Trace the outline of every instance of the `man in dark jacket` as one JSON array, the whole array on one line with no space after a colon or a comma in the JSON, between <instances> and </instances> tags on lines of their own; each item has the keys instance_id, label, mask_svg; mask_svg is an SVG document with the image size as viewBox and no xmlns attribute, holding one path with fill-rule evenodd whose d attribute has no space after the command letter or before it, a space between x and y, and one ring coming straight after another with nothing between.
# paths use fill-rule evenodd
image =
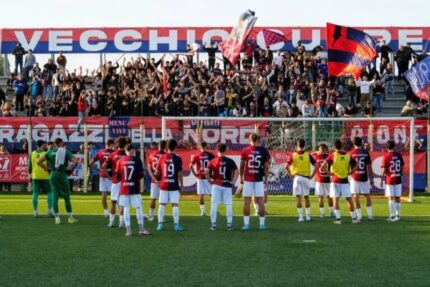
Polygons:
<instances>
[{"instance_id":1,"label":"man in dark jacket","mask_svg":"<svg viewBox=\"0 0 430 287\"><path fill-rule=\"evenodd\" d=\"M28 87L28 85L22 74L20 74L17 79L13 82L13 88L15 92L16 110L21 112L24 111L24 95L26 94Z\"/></svg>"},{"instance_id":2,"label":"man in dark jacket","mask_svg":"<svg viewBox=\"0 0 430 287\"><path fill-rule=\"evenodd\" d=\"M20 42L18 42L13 52L13 54L15 57L15 74L19 73L18 72L18 66L20 69L20 73L24 72L23 71L23 57L26 53L25 49L22 46Z\"/></svg>"}]
</instances>

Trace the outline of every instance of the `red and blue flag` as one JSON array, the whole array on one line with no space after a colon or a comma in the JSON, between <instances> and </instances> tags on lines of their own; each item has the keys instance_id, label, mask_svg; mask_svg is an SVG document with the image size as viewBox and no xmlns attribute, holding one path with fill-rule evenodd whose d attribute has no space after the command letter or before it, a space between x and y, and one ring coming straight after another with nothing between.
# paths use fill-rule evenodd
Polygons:
<instances>
[{"instance_id":1,"label":"red and blue flag","mask_svg":"<svg viewBox=\"0 0 430 287\"><path fill-rule=\"evenodd\" d=\"M371 36L359 30L353 28L327 23L327 40L328 62L329 76L351 75L356 79L358 79L364 67L370 64L378 55L376 48L376 42Z\"/></svg>"},{"instance_id":2,"label":"red and blue flag","mask_svg":"<svg viewBox=\"0 0 430 287\"><path fill-rule=\"evenodd\" d=\"M402 74L408 81L412 89L416 96L428 102L429 102L430 84L430 57L425 58L425 59L411 67L408 71Z\"/></svg>"}]
</instances>

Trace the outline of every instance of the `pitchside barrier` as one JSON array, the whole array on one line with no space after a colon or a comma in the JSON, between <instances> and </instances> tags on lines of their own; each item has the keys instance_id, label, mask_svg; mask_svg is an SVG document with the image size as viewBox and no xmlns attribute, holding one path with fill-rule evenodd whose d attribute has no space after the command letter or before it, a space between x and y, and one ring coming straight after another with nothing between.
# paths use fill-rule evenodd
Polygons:
<instances>
[{"instance_id":1,"label":"pitchside barrier","mask_svg":"<svg viewBox=\"0 0 430 287\"><path fill-rule=\"evenodd\" d=\"M201 125L203 140L207 141L214 152L217 144L221 142L227 143L230 155L239 163L240 150L247 145L247 138L250 133L256 131L262 136L263 143L272 153L269 194L291 194L291 180L281 171L287 155L294 150L294 143L297 138L302 137L306 140L308 149L314 151L318 145L323 142L331 146L334 139L343 138L347 149L351 148L351 137L361 136L371 147L376 187L371 190L373 194L383 194L380 177L380 160L387 140L392 138L396 143L396 150L403 152L407 164L403 187L404 195L412 197L410 181L412 180L414 189L424 190L426 177L425 152L417 152L412 161L410 155L412 138L411 131L416 130L416 139L422 141L424 151L427 146L427 121L409 118L339 119L285 119L271 118L267 119L243 118L195 118L125 117L87 117L78 131L78 117L15 117L13 118L0 118L0 142L10 154L0 154L0 191L9 188L3 183L13 183L13 190L23 190L29 181L28 172L28 155L36 146L37 140L54 141L57 137L61 138L69 150L80 158L80 163L71 176L77 191L79 186L82 191L97 191L93 175L97 172L97 168L88 169L88 163L96 152L104 147L104 142L108 139L127 135L138 149L143 161L150 152L149 147L151 142L160 140L163 135L167 138L176 138L180 144L178 151L184 162L185 194L196 194L196 179L189 170L190 157L197 151L198 126ZM145 183L146 191L149 190L149 179L147 175ZM24 141L31 142L27 150L24 146ZM81 151L88 150L88 156ZM414 169L409 168L415 163ZM415 129L410 128L414 123Z\"/></svg>"},{"instance_id":2,"label":"pitchside barrier","mask_svg":"<svg viewBox=\"0 0 430 287\"><path fill-rule=\"evenodd\" d=\"M187 171L192 154L196 152L199 139L208 143L211 150L215 153L216 145L221 142L228 145L228 155L232 157L239 167L241 150L248 144L248 135L254 132L261 136L262 143L269 151L271 155L271 165L268 189L269 194L292 194L292 179L285 174L284 167L288 154L294 151L296 140L302 137L306 142L306 148L310 151L315 152L319 144L324 143L331 148L335 139L342 139L346 151L352 148L351 140L356 136L361 137L369 149L372 160L375 184L372 188L372 194L379 195L384 195L384 184L382 180L381 163L387 141L392 139L396 142L395 150L402 153L405 163L402 188L404 196L413 202L414 178L414 170L423 170L425 174L425 152L416 160L414 149L416 134L414 118L292 118L244 118L194 117L181 118L175 117L162 117L162 134L164 139L176 139L179 144L178 152L182 157L186 171L184 181L185 193L195 192L195 177Z\"/></svg>"}]
</instances>

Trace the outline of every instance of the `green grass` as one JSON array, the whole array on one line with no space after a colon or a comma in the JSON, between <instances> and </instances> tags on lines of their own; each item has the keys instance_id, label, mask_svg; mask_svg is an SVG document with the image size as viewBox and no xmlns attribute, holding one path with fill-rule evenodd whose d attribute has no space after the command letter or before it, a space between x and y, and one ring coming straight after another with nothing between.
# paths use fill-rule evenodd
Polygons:
<instances>
[{"instance_id":1,"label":"green grass","mask_svg":"<svg viewBox=\"0 0 430 287\"><path fill-rule=\"evenodd\" d=\"M0 195L0 213L3 217L0 221L0 286L127 286L261 286L430 286L428 267L430 260L430 197L419 196L414 204L406 203L402 204L402 220L394 224L386 223L388 204L380 198L374 201L375 222L364 221L359 225L352 225L344 208L344 224L340 226L333 225L331 218L321 219L314 216L313 222L301 224L296 222L294 201L292 197L277 196L269 198L268 230L261 232L255 229L248 232L241 231L241 202L235 200L235 230L231 232L225 231L225 218L220 216L216 233L209 230L209 218L197 216L199 209L196 199L182 199L181 204L181 223L186 230L180 233L171 232L171 217L167 216L166 230L161 233L155 232L155 223L146 223L147 228L155 234L145 238L136 237L124 238L124 230L106 228L106 220L101 215L99 197L94 195L72 195L72 201L76 217L80 222L74 225L64 224L57 226L48 218L33 219L31 215L31 197L27 195ZM40 197L41 212L45 213L45 197ZM313 214L317 216L318 210L313 197ZM257 217L251 219L252 226L257 227ZM136 232L136 222L133 216L132 223ZM147 206L146 196L143 205Z\"/></svg>"}]
</instances>

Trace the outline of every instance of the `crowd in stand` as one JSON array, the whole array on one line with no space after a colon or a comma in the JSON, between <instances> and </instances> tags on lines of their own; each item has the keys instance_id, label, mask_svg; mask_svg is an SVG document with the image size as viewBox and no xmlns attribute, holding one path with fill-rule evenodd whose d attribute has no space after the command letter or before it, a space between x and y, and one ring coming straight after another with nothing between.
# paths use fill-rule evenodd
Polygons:
<instances>
[{"instance_id":1,"label":"crowd in stand","mask_svg":"<svg viewBox=\"0 0 430 287\"><path fill-rule=\"evenodd\" d=\"M125 116L160 116L164 115L177 116L290 117L335 117L370 116L382 113L386 96L394 93L394 82L401 80L401 73L408 69L411 62L421 60L428 55L425 51L418 56L408 45L400 47L394 56L399 73L396 77L393 73L393 64L390 57L391 49L383 42L380 51L380 65L376 67L376 60L372 67L364 71L358 81L348 77L333 78L328 76L325 54L320 46L309 52L299 43L295 52L274 52L261 48L251 42L247 42L240 62L233 67L224 57L221 65L217 59L218 48L215 43L206 45L198 52L207 52L208 61L195 62L195 50L189 46L185 55L177 55L168 61L164 56L158 61L139 56L128 61L124 58L118 63L108 62L98 69L91 71L80 68L73 71L67 70L67 57L61 53L54 60L50 59L41 67L31 50L25 51L19 43L15 50L15 73L10 75L8 82L8 91L0 91L1 116L76 116L80 115ZM426 105L417 101L415 103L409 102L405 111L406 115L426 114ZM414 99L411 90L406 90L408 99ZM346 99L348 104L343 106L339 103L339 99ZM9 100L6 94L12 95Z\"/></svg>"}]
</instances>

